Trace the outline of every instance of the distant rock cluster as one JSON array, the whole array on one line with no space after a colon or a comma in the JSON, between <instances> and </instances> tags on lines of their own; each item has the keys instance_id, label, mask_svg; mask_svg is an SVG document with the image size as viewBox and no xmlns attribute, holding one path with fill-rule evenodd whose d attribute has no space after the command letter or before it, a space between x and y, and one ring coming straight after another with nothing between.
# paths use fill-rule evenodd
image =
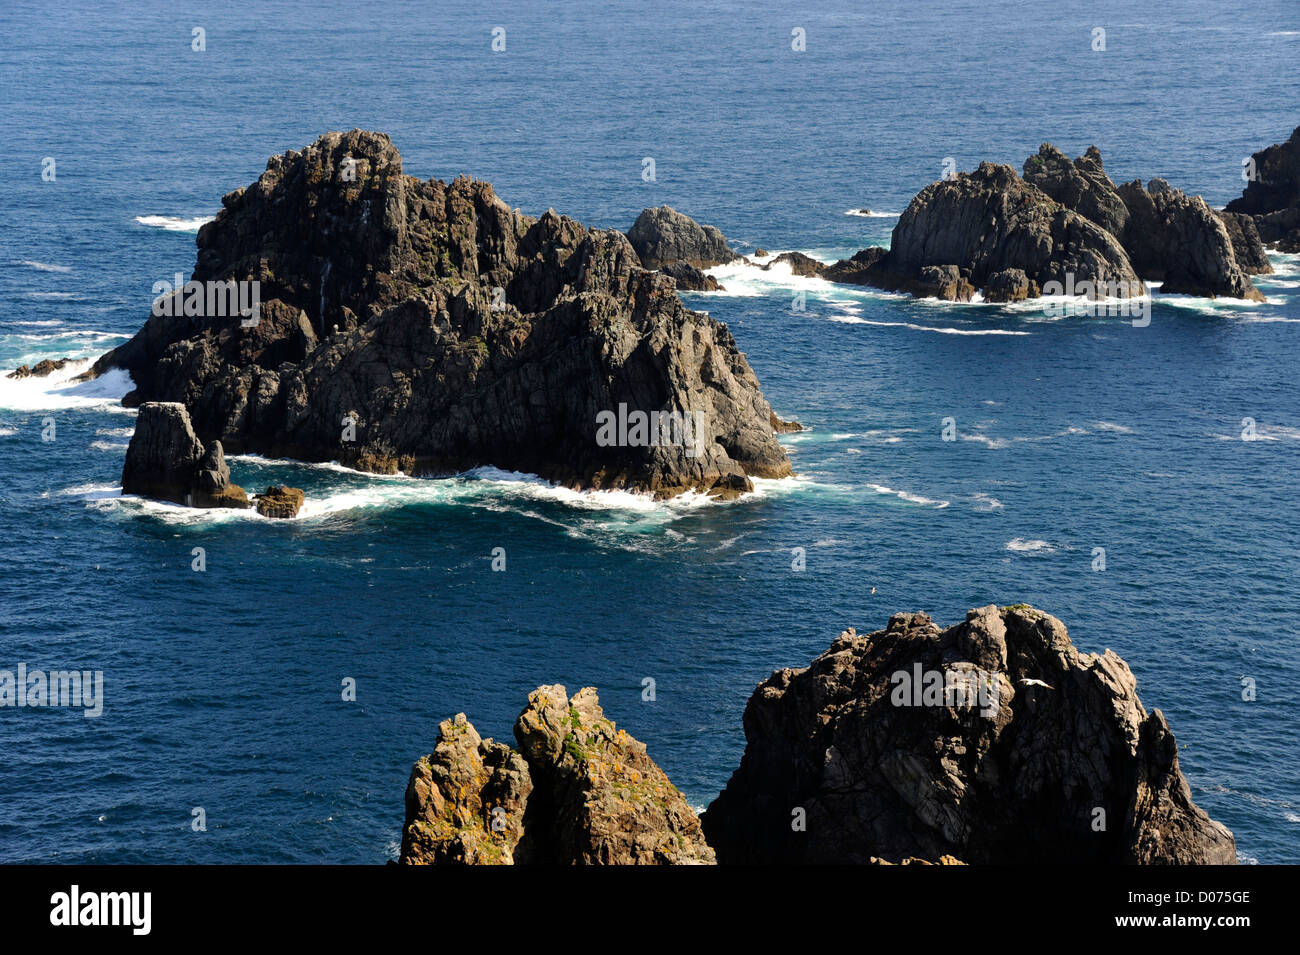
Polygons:
<instances>
[{"instance_id":1,"label":"distant rock cluster","mask_svg":"<svg viewBox=\"0 0 1300 955\"><path fill-rule=\"evenodd\" d=\"M544 686L532 693L513 730L519 749L481 739L462 713L442 723L434 752L415 763L407 790L400 862L412 864L750 864L1236 864L1232 833L1196 807L1178 763L1176 742L1161 712L1143 709L1132 672L1115 653L1079 654L1060 620L1026 605L972 609L961 624L941 630L923 613L893 615L886 629L862 636L850 628L807 668L779 670L757 687L743 715L747 746L740 767L700 820L639 743L604 717L591 687L569 698L561 686Z\"/></svg>"},{"instance_id":2,"label":"distant rock cluster","mask_svg":"<svg viewBox=\"0 0 1300 955\"><path fill-rule=\"evenodd\" d=\"M1100 153L1094 146L1072 162L1051 144L1045 144L1024 163L1023 178L1011 166L983 163L974 171L928 185L913 199L894 230L890 249L870 248L820 270L826 279L954 301L969 301L980 291L987 302L1010 302L1039 297L1051 281L1068 288L1087 283L1098 297L1130 298L1145 293L1145 281L1161 281L1163 291L1264 301L1248 276L1272 271L1254 220L1232 212L1216 213L1199 196L1189 197L1161 179L1115 186L1104 170Z\"/></svg>"}]
</instances>

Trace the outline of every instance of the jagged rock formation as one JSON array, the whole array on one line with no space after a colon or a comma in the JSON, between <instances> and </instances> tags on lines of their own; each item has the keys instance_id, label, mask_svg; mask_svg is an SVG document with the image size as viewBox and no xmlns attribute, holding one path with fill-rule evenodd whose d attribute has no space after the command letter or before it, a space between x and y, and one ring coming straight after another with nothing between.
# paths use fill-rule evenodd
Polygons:
<instances>
[{"instance_id":1,"label":"jagged rock formation","mask_svg":"<svg viewBox=\"0 0 1300 955\"><path fill-rule=\"evenodd\" d=\"M931 184L915 197L894 228L891 248L840 261L827 270L825 277L948 300L967 301L995 275L1010 269L1018 270L1039 287L1053 280L1066 284L1069 272L1076 282L1111 283L1136 295L1142 286L1116 238L1080 214L1067 209L1018 176L1010 166L982 163L975 172Z\"/></svg>"},{"instance_id":2,"label":"jagged rock formation","mask_svg":"<svg viewBox=\"0 0 1300 955\"><path fill-rule=\"evenodd\" d=\"M1262 242L1276 245L1281 251L1300 254L1300 127L1296 127L1286 143L1273 145L1253 154L1255 178L1249 181L1241 197L1230 202L1226 208L1227 212L1252 216Z\"/></svg>"},{"instance_id":3,"label":"jagged rock formation","mask_svg":"<svg viewBox=\"0 0 1300 955\"><path fill-rule=\"evenodd\" d=\"M1146 190L1139 181L1117 187L1107 174L1096 146L1073 161L1049 143L1025 161L1022 179L1011 167L984 163L974 172L929 185L914 199L896 225L890 249L867 249L826 269L822 276L831 281L861 284L955 301L969 301L980 288L987 302L1006 302L1038 297L1049 281L1070 289L1088 281L1096 289L1106 282L1104 297L1127 298L1144 292L1141 280L1162 281L1162 291L1265 300L1248 276L1272 271L1254 223L1238 215L1215 213L1199 196L1189 197L1156 178Z\"/></svg>"},{"instance_id":4,"label":"jagged rock formation","mask_svg":"<svg viewBox=\"0 0 1300 955\"><path fill-rule=\"evenodd\" d=\"M725 289L714 277L683 261L679 261L664 264L659 271L673 278L678 290L697 291L724 291Z\"/></svg>"},{"instance_id":5,"label":"jagged rock formation","mask_svg":"<svg viewBox=\"0 0 1300 955\"><path fill-rule=\"evenodd\" d=\"M644 267L648 269L661 269L666 265L683 262L697 269L704 269L734 261L738 256L730 249L722 232L713 226L703 225L666 205L651 209L644 209L626 235Z\"/></svg>"},{"instance_id":6,"label":"jagged rock formation","mask_svg":"<svg viewBox=\"0 0 1300 955\"><path fill-rule=\"evenodd\" d=\"M1131 671L1115 653L1079 654L1060 620L1026 606L973 609L963 623L941 630L924 614L895 614L886 629L865 636L848 629L806 669L781 669L757 687L744 713L747 752L725 790L703 815L703 828L721 863L867 863L873 858L937 860L948 854L968 863L1235 863L1233 835L1195 806L1178 764L1176 743L1161 713L1143 709Z\"/></svg>"},{"instance_id":7,"label":"jagged rock formation","mask_svg":"<svg viewBox=\"0 0 1300 955\"><path fill-rule=\"evenodd\" d=\"M1162 291L1263 300L1262 294L1251 284L1247 275L1272 271L1256 232L1228 222L1208 206L1200 196L1190 198L1161 179L1153 179L1146 190L1138 180L1118 187L1106 174L1100 153L1094 145L1072 162L1052 144L1045 144L1024 163L1024 177L1052 198L1099 225L1120 241L1137 274L1146 280L1163 282Z\"/></svg>"},{"instance_id":8,"label":"jagged rock formation","mask_svg":"<svg viewBox=\"0 0 1300 955\"><path fill-rule=\"evenodd\" d=\"M255 504L258 513L266 517L278 519L289 519L297 516L305 500L304 490L287 486L271 485L265 493L257 496Z\"/></svg>"},{"instance_id":9,"label":"jagged rock formation","mask_svg":"<svg viewBox=\"0 0 1300 955\"><path fill-rule=\"evenodd\" d=\"M230 483L230 473L221 443L213 440L206 448L196 435L185 407L178 403L161 403L149 402L140 407L134 432L127 450L122 477L123 492L204 508L247 508L251 506L243 489Z\"/></svg>"},{"instance_id":10,"label":"jagged rock formation","mask_svg":"<svg viewBox=\"0 0 1300 955\"><path fill-rule=\"evenodd\" d=\"M416 762L408 784L400 861L404 864L712 864L715 856L703 839L697 816L640 743L604 717L594 688L582 689L570 699L563 685L535 689L513 729L520 750L480 737L463 713L442 723L434 752Z\"/></svg>"},{"instance_id":11,"label":"jagged rock formation","mask_svg":"<svg viewBox=\"0 0 1300 955\"><path fill-rule=\"evenodd\" d=\"M1160 179L1152 179L1145 190L1137 180L1123 185L1117 190L1131 214L1126 231L1126 246L1137 270L1146 279L1162 281L1162 292L1210 296L1223 295L1257 301L1265 300L1237 262L1228 228L1200 196L1189 197Z\"/></svg>"},{"instance_id":12,"label":"jagged rock formation","mask_svg":"<svg viewBox=\"0 0 1300 955\"><path fill-rule=\"evenodd\" d=\"M1253 218L1244 214L1221 211L1215 213L1222 222L1229 236L1235 258L1242 271L1249 275L1271 274L1274 270L1269 260L1260 234Z\"/></svg>"},{"instance_id":13,"label":"jagged rock formation","mask_svg":"<svg viewBox=\"0 0 1300 955\"><path fill-rule=\"evenodd\" d=\"M173 401L186 405L199 435L221 440L228 450L343 464L369 471L447 474L486 464L531 473L578 488L634 488L668 496L696 488L725 498L751 489L750 476L783 477L792 470L769 425L770 410L753 372L725 325L683 308L670 278L643 270L629 241L618 232L593 230L551 211L536 220L506 206L486 182L420 180L402 174L401 156L384 134L355 130L325 135L305 150L272 157L259 181L224 197L222 212L200 230L194 282L260 282L260 313L250 328L239 317L153 315L132 340L99 359L91 375L119 366L130 372L137 386L126 402ZM692 414L698 429L694 443L599 444L597 415L618 412L622 404L631 412Z\"/></svg>"},{"instance_id":14,"label":"jagged rock formation","mask_svg":"<svg viewBox=\"0 0 1300 955\"><path fill-rule=\"evenodd\" d=\"M794 276L811 277L821 276L828 267L817 260L800 252L795 251L782 253L774 258L771 262L765 263L761 268L766 271L779 263L788 264Z\"/></svg>"},{"instance_id":15,"label":"jagged rock formation","mask_svg":"<svg viewBox=\"0 0 1300 955\"><path fill-rule=\"evenodd\" d=\"M30 377L46 377L68 365L73 360L67 358L55 360L47 359L39 361L34 366L22 365L5 376L11 379L22 379Z\"/></svg>"}]
</instances>

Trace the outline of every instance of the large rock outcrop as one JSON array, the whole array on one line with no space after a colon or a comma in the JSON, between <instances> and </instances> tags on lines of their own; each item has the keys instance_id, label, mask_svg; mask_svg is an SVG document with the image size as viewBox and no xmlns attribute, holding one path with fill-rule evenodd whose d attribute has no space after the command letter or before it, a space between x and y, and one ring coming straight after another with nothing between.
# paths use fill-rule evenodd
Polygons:
<instances>
[{"instance_id":1,"label":"large rock outcrop","mask_svg":"<svg viewBox=\"0 0 1300 955\"><path fill-rule=\"evenodd\" d=\"M224 196L222 212L199 232L194 282L259 282L260 311L255 323L236 317L152 315L135 338L99 359L90 374L127 368L137 386L126 402L170 401L185 404L201 437L221 440L228 450L346 464L363 470L438 475L484 465L531 473L578 488L633 488L667 496L693 489L728 497L751 489L750 476L782 477L792 470L769 425L770 410L754 374L725 325L683 307L669 278L643 269L629 241L619 232L595 230L551 211L536 219L509 208L487 184L462 177L450 184L403 175L400 154L383 133L328 133L303 151L272 157L257 183ZM651 416L692 417L690 441L628 427L615 442L600 440L599 416Z\"/></svg>"},{"instance_id":2,"label":"large rock outcrop","mask_svg":"<svg viewBox=\"0 0 1300 955\"><path fill-rule=\"evenodd\" d=\"M778 670L755 690L743 715L747 746L741 765L703 817L704 830L721 863L867 863L874 858L939 860L947 854L968 863L1235 863L1232 834L1194 805L1178 764L1177 746L1162 713L1143 709L1132 672L1117 654L1079 654L1060 620L1024 605L973 609L963 623L941 630L924 614L895 614L886 629L865 636L848 629L807 668Z\"/></svg>"},{"instance_id":3,"label":"large rock outcrop","mask_svg":"<svg viewBox=\"0 0 1300 955\"><path fill-rule=\"evenodd\" d=\"M604 716L594 688L585 688L569 698L564 686L554 685L535 689L513 728L519 750L480 737L463 713L442 723L434 752L416 762L408 784L400 861L404 864L712 864L715 856L703 839L697 816L640 743Z\"/></svg>"},{"instance_id":4,"label":"large rock outcrop","mask_svg":"<svg viewBox=\"0 0 1300 955\"><path fill-rule=\"evenodd\" d=\"M1058 148L1046 143L1024 163L1024 177L1056 201L1088 218L1119 240L1140 278L1163 282L1162 291L1263 300L1247 276L1272 271L1256 230L1215 212L1199 196L1189 197L1160 179L1151 180L1149 192L1137 181L1118 187L1106 174L1100 152L1094 145L1072 162Z\"/></svg>"},{"instance_id":5,"label":"large rock outcrop","mask_svg":"<svg viewBox=\"0 0 1300 955\"><path fill-rule=\"evenodd\" d=\"M215 508L247 508L251 505L244 490L231 482L221 443L215 440L205 447L196 434L184 405L179 403L151 402L140 406L133 435L127 449L121 481L124 494L135 494L196 507Z\"/></svg>"},{"instance_id":6,"label":"large rock outcrop","mask_svg":"<svg viewBox=\"0 0 1300 955\"><path fill-rule=\"evenodd\" d=\"M1227 204L1227 212L1252 216L1262 241L1276 245L1281 251L1300 254L1300 127L1297 127L1285 143L1272 145L1253 154L1254 178L1249 181L1241 196Z\"/></svg>"},{"instance_id":7,"label":"large rock outcrop","mask_svg":"<svg viewBox=\"0 0 1300 955\"><path fill-rule=\"evenodd\" d=\"M1126 246L1136 269L1146 279L1162 282L1162 292L1216 297L1221 295L1257 301L1265 300L1237 262L1228 227L1200 196L1189 196L1160 179L1152 179L1145 190L1139 181L1123 184L1118 190L1130 213L1126 234Z\"/></svg>"},{"instance_id":8,"label":"large rock outcrop","mask_svg":"<svg viewBox=\"0 0 1300 955\"><path fill-rule=\"evenodd\" d=\"M875 253L865 252L829 267L824 276L833 281L845 281L959 301L969 301L976 290L986 287L994 276L1014 268L1038 288L1051 281L1074 285L1084 282L1107 283L1121 298L1141 294L1143 286L1117 239L1086 217L1069 209L1017 175L1011 166L982 163L976 171L930 184L913 199L894 230L890 250Z\"/></svg>"},{"instance_id":9,"label":"large rock outcrop","mask_svg":"<svg viewBox=\"0 0 1300 955\"><path fill-rule=\"evenodd\" d=\"M683 262L699 270L729 263L739 258L729 247L723 233L715 227L698 223L667 205L651 209L644 209L626 235L646 269L660 269L667 265Z\"/></svg>"}]
</instances>

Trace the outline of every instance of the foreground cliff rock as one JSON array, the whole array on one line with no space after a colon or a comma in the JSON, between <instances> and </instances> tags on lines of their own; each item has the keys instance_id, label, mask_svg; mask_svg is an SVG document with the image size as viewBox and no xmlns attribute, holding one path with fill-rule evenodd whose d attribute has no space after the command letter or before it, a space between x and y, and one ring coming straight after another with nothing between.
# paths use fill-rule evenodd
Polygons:
<instances>
[{"instance_id":1,"label":"foreground cliff rock","mask_svg":"<svg viewBox=\"0 0 1300 955\"><path fill-rule=\"evenodd\" d=\"M1162 713L1143 709L1131 671L1115 653L1079 654L1058 619L1024 606L974 609L963 623L941 630L924 614L896 614L886 629L865 636L848 629L807 668L779 670L757 688L743 715L747 746L741 765L701 820L720 863L869 863L873 858L942 860L947 855L968 863L1234 864L1236 860L1233 835L1195 806L1178 764L1177 745Z\"/></svg>"},{"instance_id":2,"label":"foreground cliff rock","mask_svg":"<svg viewBox=\"0 0 1300 955\"><path fill-rule=\"evenodd\" d=\"M367 471L443 475L489 464L581 488L629 488L669 496L693 489L728 498L752 489L751 477L786 477L792 469L769 424L771 413L755 375L725 325L683 307L670 277L645 270L626 236L593 229L551 211L536 219L509 208L487 184L463 177L450 184L403 175L400 154L383 133L328 133L306 149L271 158L258 182L225 196L219 216L200 230L193 283L259 283L257 315L152 315L134 339L100 358L90 375L124 367L137 385L126 403L177 402L186 406L198 435L229 450L344 464ZM621 429L616 442L599 439L599 415L691 417L691 441L647 427ZM671 231L656 249L693 252Z\"/></svg>"},{"instance_id":3,"label":"foreground cliff rock","mask_svg":"<svg viewBox=\"0 0 1300 955\"><path fill-rule=\"evenodd\" d=\"M712 864L715 856L704 841L696 815L639 742L604 717L594 688L585 688L569 698L563 685L535 689L513 728L519 750L480 737L463 713L441 723L435 751L415 764L408 784L400 861L405 864Z\"/></svg>"},{"instance_id":4,"label":"foreground cliff rock","mask_svg":"<svg viewBox=\"0 0 1300 955\"><path fill-rule=\"evenodd\" d=\"M1010 302L1040 297L1050 281L1071 289L1090 282L1096 298L1129 298L1145 294L1144 281L1161 281L1161 292L1265 300L1248 276L1271 272L1256 218L1212 210L1200 196L1188 196L1159 179L1116 186L1106 174L1099 151L1094 147L1073 161L1049 143L1024 163L1023 178L1010 166L982 163L975 171L928 185L913 199L895 227L890 249L870 248L821 272L830 281L865 285L954 301L970 301L980 291L987 302Z\"/></svg>"},{"instance_id":5,"label":"foreground cliff rock","mask_svg":"<svg viewBox=\"0 0 1300 955\"><path fill-rule=\"evenodd\" d=\"M1263 241L1277 246L1280 251L1300 254L1300 127L1297 127L1285 143L1273 145L1253 154L1254 179L1249 181L1242 196L1226 205L1226 212L1250 217Z\"/></svg>"}]
</instances>

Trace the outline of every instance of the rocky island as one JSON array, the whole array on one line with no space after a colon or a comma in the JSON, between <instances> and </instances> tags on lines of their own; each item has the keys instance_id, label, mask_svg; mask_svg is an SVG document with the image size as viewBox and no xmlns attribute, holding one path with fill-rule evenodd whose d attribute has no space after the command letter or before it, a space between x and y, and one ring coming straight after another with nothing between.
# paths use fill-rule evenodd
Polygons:
<instances>
[{"instance_id":1,"label":"rocky island","mask_svg":"<svg viewBox=\"0 0 1300 955\"><path fill-rule=\"evenodd\" d=\"M974 171L930 184L913 199L895 227L890 248L872 247L817 271L829 281L864 285L953 301L970 301L978 291L988 303L1038 298L1050 281L1071 289L1085 282L1104 291L1094 297L1128 298L1144 294L1146 281L1161 281L1163 292L1264 301L1248 276L1272 271L1263 248L1258 220L1234 211L1214 212L1200 196L1189 197L1160 178L1117 186L1105 173L1100 153L1094 146L1072 162L1050 143L1024 162L1023 177L1010 166L984 162ZM1279 201L1273 194L1251 205L1262 207ZM1285 164L1269 155L1269 170Z\"/></svg>"},{"instance_id":2,"label":"rocky island","mask_svg":"<svg viewBox=\"0 0 1300 955\"><path fill-rule=\"evenodd\" d=\"M223 210L199 231L194 274L131 340L98 359L86 376L124 368L136 384L125 404L174 403L184 407L198 440L221 443L225 451L341 463L361 470L442 476L489 464L581 489L623 488L670 496L694 490L725 498L752 490L751 477L780 478L792 473L755 374L725 325L683 307L671 276L647 270L629 238L615 231L590 229L550 210L537 219L510 208L483 182L461 177L450 184L406 176L397 150L382 133L355 131L326 134L304 150L272 157L258 182L223 197ZM624 410L693 421L693 442L633 432L618 443L598 442L598 415ZM218 314L180 301L191 288L229 288L255 288L256 313ZM189 458L160 465L165 472L190 467ZM651 259L669 251L661 242Z\"/></svg>"},{"instance_id":3,"label":"rocky island","mask_svg":"<svg viewBox=\"0 0 1300 955\"><path fill-rule=\"evenodd\" d=\"M831 864L932 863L1005 864L1236 864L1234 836L1195 805L1178 762L1178 745L1161 712L1143 708L1132 672L1115 653L1080 654L1060 620L1026 605L972 609L962 623L940 630L925 613L894 614L885 629L862 635L849 628L807 668L778 670L755 690L744 713L746 754L723 792L699 819L639 743L604 717L593 688L569 698L562 686L536 689L513 728L519 750L480 737L462 713L442 723L434 752L416 762L408 784L400 861L407 864Z\"/></svg>"}]
</instances>

